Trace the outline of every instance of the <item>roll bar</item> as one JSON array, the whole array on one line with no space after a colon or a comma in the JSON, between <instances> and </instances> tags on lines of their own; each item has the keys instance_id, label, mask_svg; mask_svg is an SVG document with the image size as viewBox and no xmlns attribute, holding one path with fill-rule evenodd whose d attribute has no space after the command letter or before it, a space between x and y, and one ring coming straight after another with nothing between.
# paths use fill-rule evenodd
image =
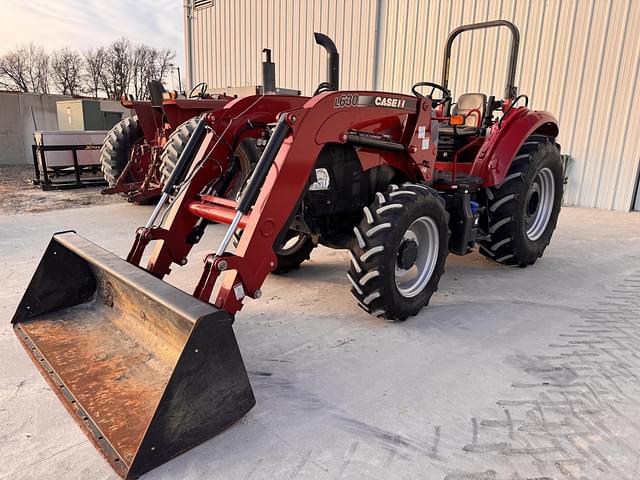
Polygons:
<instances>
[{"instance_id":1,"label":"roll bar","mask_svg":"<svg viewBox=\"0 0 640 480\"><path fill-rule=\"evenodd\" d=\"M448 88L449 75L450 71L450 61L452 46L453 42L457 36L466 31L504 26L510 30L512 37L504 98L507 99L514 99L517 95L517 87L514 85L520 37L518 28L512 23L506 20L495 20L493 21L483 22L461 26L453 30L448 37L445 49L442 80L441 84L443 87Z\"/></svg>"}]
</instances>

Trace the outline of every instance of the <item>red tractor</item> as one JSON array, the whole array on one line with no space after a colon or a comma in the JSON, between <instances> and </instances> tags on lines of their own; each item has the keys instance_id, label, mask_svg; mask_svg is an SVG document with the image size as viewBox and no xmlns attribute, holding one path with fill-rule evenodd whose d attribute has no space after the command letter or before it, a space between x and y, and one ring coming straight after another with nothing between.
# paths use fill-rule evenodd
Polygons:
<instances>
[{"instance_id":1,"label":"red tractor","mask_svg":"<svg viewBox=\"0 0 640 480\"><path fill-rule=\"evenodd\" d=\"M194 88L188 98L180 98L173 92L165 92L161 82L154 81L149 84L152 95L152 101L140 101L123 97L121 102L124 107L135 111L135 115L124 119L115 125L106 136L101 151L101 169L109 187L103 190L102 194L125 194L130 202L139 203L147 203L158 199L163 182L162 173L162 164L166 161L175 162L194 125L192 119L202 113L221 107L234 98L223 95L212 97L205 95L206 85L201 83ZM166 144L172 145L165 153Z\"/></svg>"},{"instance_id":2,"label":"red tractor","mask_svg":"<svg viewBox=\"0 0 640 480\"><path fill-rule=\"evenodd\" d=\"M483 254L500 263L526 267L541 257L552 236L561 206L563 181L556 120L550 113L528 110L526 96L518 95L514 82L519 39L518 28L505 20L463 26L451 32L446 45L442 82L415 83L412 96L387 92L338 90L338 54L326 37L319 37L329 52L329 77L312 98L255 96L234 100L215 112L201 116L163 190L163 195L146 226L139 228L126 262L72 232L55 234L13 319L15 333L95 444L121 475L134 478L223 430L253 407L255 400L231 326L246 297L260 299L263 281L281 265L280 250L293 240L309 251L318 244L349 250L348 283L362 310L389 320L403 320L425 308L438 285L449 252L464 256L478 245ZM463 31L504 26L513 34L504 99L477 93L460 94L455 102L448 88L451 45ZM205 258L203 271L190 296L161 280L175 267L186 264L192 246L202 238L207 221L230 225L218 247ZM268 142L237 202L224 197L234 173L233 149L245 139L268 137ZM145 249L151 241L156 245L145 267L139 267Z\"/></svg>"},{"instance_id":3,"label":"red tractor","mask_svg":"<svg viewBox=\"0 0 640 480\"><path fill-rule=\"evenodd\" d=\"M116 124L106 136L101 151L101 164L103 175L109 186L101 194L125 194L130 202L142 204L157 201L164 183L169 176L195 126L197 115L218 109L239 95L245 95L252 87L226 88L225 93L209 94L206 82L198 83L184 99L175 91L167 92L159 81L153 81L148 85L152 101L137 101L130 97L121 99L122 106L135 111L135 115ZM262 64L263 85L253 87L257 94L300 95L300 91L276 87L275 66L271 58L271 50L264 48ZM234 154L239 157L241 166L237 180L240 185L245 181L258 156L260 150L253 141L244 141Z\"/></svg>"}]
</instances>

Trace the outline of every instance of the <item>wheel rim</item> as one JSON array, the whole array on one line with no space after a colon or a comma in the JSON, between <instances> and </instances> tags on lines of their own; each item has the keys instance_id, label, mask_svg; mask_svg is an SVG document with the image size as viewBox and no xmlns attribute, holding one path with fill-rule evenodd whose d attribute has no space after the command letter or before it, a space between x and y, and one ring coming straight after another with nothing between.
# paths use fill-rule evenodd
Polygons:
<instances>
[{"instance_id":1,"label":"wheel rim","mask_svg":"<svg viewBox=\"0 0 640 480\"><path fill-rule=\"evenodd\" d=\"M409 227L405 233L401 244L396 253L395 268L395 281L396 287L401 295L407 298L415 297L426 287L434 271L438 260L439 242L439 231L436 222L430 217L424 216L415 220ZM408 268L402 265L399 253L404 242L415 242L417 246L417 253L414 263Z\"/></svg>"},{"instance_id":2,"label":"wheel rim","mask_svg":"<svg viewBox=\"0 0 640 480\"><path fill-rule=\"evenodd\" d=\"M555 196L555 180L552 171L548 168L543 168L537 174L528 192L525 207L525 218L526 234L529 240L534 241L538 240L544 233L547 227L553 211Z\"/></svg>"},{"instance_id":3,"label":"wheel rim","mask_svg":"<svg viewBox=\"0 0 640 480\"><path fill-rule=\"evenodd\" d=\"M299 233L290 231L285 241L282 246L277 249L276 254L282 256L286 256L291 255L297 252L304 244L307 238L306 235Z\"/></svg>"}]
</instances>

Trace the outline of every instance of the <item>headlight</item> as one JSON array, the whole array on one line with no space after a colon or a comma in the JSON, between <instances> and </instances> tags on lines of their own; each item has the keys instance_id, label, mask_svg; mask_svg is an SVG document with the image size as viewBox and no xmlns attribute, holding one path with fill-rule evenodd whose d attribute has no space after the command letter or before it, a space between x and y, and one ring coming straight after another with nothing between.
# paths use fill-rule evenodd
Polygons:
<instances>
[{"instance_id":1,"label":"headlight","mask_svg":"<svg viewBox=\"0 0 640 480\"><path fill-rule=\"evenodd\" d=\"M315 174L316 180L310 185L309 190L313 191L326 190L330 189L330 176L328 170L324 168L315 168Z\"/></svg>"}]
</instances>

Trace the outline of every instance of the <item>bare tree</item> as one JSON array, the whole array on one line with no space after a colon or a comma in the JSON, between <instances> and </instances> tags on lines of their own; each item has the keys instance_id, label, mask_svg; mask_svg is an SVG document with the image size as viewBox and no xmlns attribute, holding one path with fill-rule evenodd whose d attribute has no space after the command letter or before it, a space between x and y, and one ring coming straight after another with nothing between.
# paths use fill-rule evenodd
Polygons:
<instances>
[{"instance_id":1,"label":"bare tree","mask_svg":"<svg viewBox=\"0 0 640 480\"><path fill-rule=\"evenodd\" d=\"M70 48L62 48L49 55L43 48L32 43L20 46L0 57L0 88L26 92L49 93L51 87L63 94L76 95L89 92L96 99L104 92L108 98L116 100L132 91L138 99L144 99L149 97L148 85L150 80L164 80L170 72L175 55L174 51L167 49L157 49L141 44L134 47L126 38L121 38L108 46L85 50L82 54Z\"/></svg>"},{"instance_id":2,"label":"bare tree","mask_svg":"<svg viewBox=\"0 0 640 480\"><path fill-rule=\"evenodd\" d=\"M50 64L49 57L42 47L32 44L18 46L16 50L10 52L0 57L0 84L5 88L24 92L49 93L49 80Z\"/></svg>"},{"instance_id":3,"label":"bare tree","mask_svg":"<svg viewBox=\"0 0 640 480\"><path fill-rule=\"evenodd\" d=\"M84 69L86 73L85 77L86 87L86 91L92 94L94 98L98 98L103 83L104 67L107 55L104 47L100 47L95 49L90 49L84 52Z\"/></svg>"},{"instance_id":4,"label":"bare tree","mask_svg":"<svg viewBox=\"0 0 640 480\"><path fill-rule=\"evenodd\" d=\"M24 54L27 60L28 75L32 88L32 92L48 94L49 92L49 84L50 62L49 56L41 46L30 43L26 48Z\"/></svg>"},{"instance_id":5,"label":"bare tree","mask_svg":"<svg viewBox=\"0 0 640 480\"><path fill-rule=\"evenodd\" d=\"M4 89L15 90L23 92L29 92L31 87L28 81L26 59L20 55L18 51L12 51L0 57L0 84Z\"/></svg>"},{"instance_id":6,"label":"bare tree","mask_svg":"<svg viewBox=\"0 0 640 480\"><path fill-rule=\"evenodd\" d=\"M176 52L168 49L163 49L155 51L157 52L155 64L156 68L156 76L159 80L164 81L165 77L170 73L171 69L174 65L173 62L176 56Z\"/></svg>"},{"instance_id":7,"label":"bare tree","mask_svg":"<svg viewBox=\"0 0 640 480\"><path fill-rule=\"evenodd\" d=\"M65 47L54 52L51 57L51 75L54 86L64 95L77 95L82 93L83 57L77 52Z\"/></svg>"},{"instance_id":8,"label":"bare tree","mask_svg":"<svg viewBox=\"0 0 640 480\"><path fill-rule=\"evenodd\" d=\"M150 67L153 63L153 50L145 45L141 44L135 47L133 51L132 79L133 94L137 99L141 99L147 97L147 90L148 78Z\"/></svg>"},{"instance_id":9,"label":"bare tree","mask_svg":"<svg viewBox=\"0 0 640 480\"><path fill-rule=\"evenodd\" d=\"M172 61L175 57L175 53L167 49L160 50L143 45L137 45L134 50L133 57L132 80L134 95L141 99L149 97L148 83L152 80L158 80L162 82L169 72L173 65Z\"/></svg>"},{"instance_id":10,"label":"bare tree","mask_svg":"<svg viewBox=\"0 0 640 480\"><path fill-rule=\"evenodd\" d=\"M123 95L128 94L132 71L133 57L131 43L125 37L115 41L106 48L106 60L103 67L102 86L106 93L108 98L113 99L118 99Z\"/></svg>"}]
</instances>

